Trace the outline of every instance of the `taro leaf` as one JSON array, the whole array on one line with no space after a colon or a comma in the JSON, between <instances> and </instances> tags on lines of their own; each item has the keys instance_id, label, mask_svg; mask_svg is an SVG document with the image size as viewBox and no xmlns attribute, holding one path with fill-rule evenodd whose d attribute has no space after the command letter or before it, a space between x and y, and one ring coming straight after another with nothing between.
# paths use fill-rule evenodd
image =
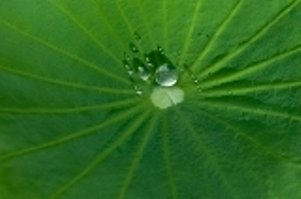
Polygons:
<instances>
[{"instance_id":1,"label":"taro leaf","mask_svg":"<svg viewBox=\"0 0 301 199\"><path fill-rule=\"evenodd\" d=\"M301 56L300 52L301 38L301 4L299 0L165 0L159 1L145 0L1 0L0 8L0 199L19 199L64 198L68 199L121 198L179 198L188 199L192 198L301 199ZM150 94L155 86L152 82L149 91L138 97L122 63L125 53L134 56L141 56L161 46L172 63L177 67L180 77L177 87L184 91L184 101L166 109L155 108L150 99ZM137 46L138 54L132 55L130 47Z\"/></svg>"}]
</instances>

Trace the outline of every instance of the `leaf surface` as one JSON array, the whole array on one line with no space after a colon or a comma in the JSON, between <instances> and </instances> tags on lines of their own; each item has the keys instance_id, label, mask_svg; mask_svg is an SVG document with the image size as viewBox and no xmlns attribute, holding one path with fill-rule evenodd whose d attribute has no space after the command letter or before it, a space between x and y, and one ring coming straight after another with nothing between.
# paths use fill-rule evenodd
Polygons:
<instances>
[{"instance_id":1,"label":"leaf surface","mask_svg":"<svg viewBox=\"0 0 301 199\"><path fill-rule=\"evenodd\" d=\"M84 0L1 0L0 5L0 199L81 198L230 198L301 199L301 133L301 0L248 1L244 0L165 0L159 1L143 0ZM184 91L184 101L166 109L160 109L153 105L150 96L154 85L142 96L137 96L130 79L122 63L125 55L138 56L156 50L159 45L163 48L167 56L178 69L180 78L176 86ZM140 53L133 55L129 47L134 43Z\"/></svg>"}]
</instances>

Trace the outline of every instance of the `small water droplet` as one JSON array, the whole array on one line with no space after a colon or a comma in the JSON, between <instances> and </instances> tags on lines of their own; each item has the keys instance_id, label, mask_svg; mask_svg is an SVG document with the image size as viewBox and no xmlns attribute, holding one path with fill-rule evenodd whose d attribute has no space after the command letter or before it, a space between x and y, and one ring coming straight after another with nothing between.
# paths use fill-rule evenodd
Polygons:
<instances>
[{"instance_id":1,"label":"small water droplet","mask_svg":"<svg viewBox=\"0 0 301 199\"><path fill-rule=\"evenodd\" d=\"M135 44L131 43L130 44L130 48L133 53L138 53L139 51Z\"/></svg>"},{"instance_id":2,"label":"small water droplet","mask_svg":"<svg viewBox=\"0 0 301 199\"><path fill-rule=\"evenodd\" d=\"M128 61L124 60L122 61L123 63L123 65L126 70L130 70L130 66Z\"/></svg>"},{"instance_id":3,"label":"small water droplet","mask_svg":"<svg viewBox=\"0 0 301 199\"><path fill-rule=\"evenodd\" d=\"M162 47L158 46L158 52L163 55L165 54L165 53Z\"/></svg>"},{"instance_id":4,"label":"small water droplet","mask_svg":"<svg viewBox=\"0 0 301 199\"><path fill-rule=\"evenodd\" d=\"M131 66L127 60L122 60L123 66L126 70L129 76L132 77L134 74L134 70L132 66Z\"/></svg>"},{"instance_id":5,"label":"small water droplet","mask_svg":"<svg viewBox=\"0 0 301 199\"><path fill-rule=\"evenodd\" d=\"M136 90L136 94L139 96L142 96L143 94L144 93L140 90Z\"/></svg>"},{"instance_id":6,"label":"small water droplet","mask_svg":"<svg viewBox=\"0 0 301 199\"><path fill-rule=\"evenodd\" d=\"M124 53L124 60L128 61L129 62L131 58L130 55L129 55L126 53Z\"/></svg>"},{"instance_id":7,"label":"small water droplet","mask_svg":"<svg viewBox=\"0 0 301 199\"><path fill-rule=\"evenodd\" d=\"M165 63L158 67L155 73L155 79L158 85L165 87L169 87L173 86L177 83L178 79L178 74L175 68L171 67L166 63Z\"/></svg>"},{"instance_id":8,"label":"small water droplet","mask_svg":"<svg viewBox=\"0 0 301 199\"><path fill-rule=\"evenodd\" d=\"M147 63L148 68L153 69L154 67L155 66L151 63Z\"/></svg>"},{"instance_id":9,"label":"small water droplet","mask_svg":"<svg viewBox=\"0 0 301 199\"><path fill-rule=\"evenodd\" d=\"M149 57L145 55L145 61L148 63L150 63L150 57Z\"/></svg>"},{"instance_id":10,"label":"small water droplet","mask_svg":"<svg viewBox=\"0 0 301 199\"><path fill-rule=\"evenodd\" d=\"M138 32L134 32L134 38L139 42L140 42L142 37L140 35Z\"/></svg>"},{"instance_id":11,"label":"small water droplet","mask_svg":"<svg viewBox=\"0 0 301 199\"><path fill-rule=\"evenodd\" d=\"M138 96L142 96L143 95L143 91L142 90L138 85L134 85L134 88L135 92Z\"/></svg>"},{"instance_id":12,"label":"small water droplet","mask_svg":"<svg viewBox=\"0 0 301 199\"><path fill-rule=\"evenodd\" d=\"M138 66L138 70L139 76L142 80L147 81L149 79L150 75L151 75L149 70L144 67L140 66L139 68Z\"/></svg>"},{"instance_id":13,"label":"small water droplet","mask_svg":"<svg viewBox=\"0 0 301 199\"><path fill-rule=\"evenodd\" d=\"M131 70L126 71L128 72L129 76L133 76L134 75L134 71L132 70Z\"/></svg>"}]
</instances>

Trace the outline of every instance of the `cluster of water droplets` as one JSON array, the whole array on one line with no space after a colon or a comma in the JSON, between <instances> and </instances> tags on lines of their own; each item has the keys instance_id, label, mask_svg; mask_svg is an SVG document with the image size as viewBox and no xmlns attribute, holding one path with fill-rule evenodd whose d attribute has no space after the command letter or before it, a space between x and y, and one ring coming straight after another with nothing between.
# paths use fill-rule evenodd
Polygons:
<instances>
[{"instance_id":1,"label":"cluster of water droplets","mask_svg":"<svg viewBox=\"0 0 301 199\"><path fill-rule=\"evenodd\" d=\"M178 82L179 76L178 72L176 68L170 60L165 54L164 50L159 46L154 50L147 53L141 53L140 49L133 43L130 43L129 46L131 53L129 54L125 53L124 58L122 61L124 67L128 73L129 78L132 83L137 95L143 95L144 91L144 87L150 86L171 87L175 86ZM141 37L137 34L134 35L137 40L141 40Z\"/></svg>"}]
</instances>

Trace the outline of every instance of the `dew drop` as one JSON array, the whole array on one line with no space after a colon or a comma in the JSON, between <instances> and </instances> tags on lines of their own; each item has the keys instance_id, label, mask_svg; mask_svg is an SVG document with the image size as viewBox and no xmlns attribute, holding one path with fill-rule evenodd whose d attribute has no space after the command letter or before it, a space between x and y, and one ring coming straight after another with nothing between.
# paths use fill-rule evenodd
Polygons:
<instances>
[{"instance_id":1,"label":"dew drop","mask_svg":"<svg viewBox=\"0 0 301 199\"><path fill-rule=\"evenodd\" d=\"M134 38L139 42L140 42L142 37L140 36L138 32L134 32Z\"/></svg>"},{"instance_id":2,"label":"dew drop","mask_svg":"<svg viewBox=\"0 0 301 199\"><path fill-rule=\"evenodd\" d=\"M137 58L134 58L133 61L133 66L137 75L138 75L138 77L144 81L147 81L151 75L151 72L144 63L143 61Z\"/></svg>"},{"instance_id":3,"label":"dew drop","mask_svg":"<svg viewBox=\"0 0 301 199\"><path fill-rule=\"evenodd\" d=\"M129 76L133 76L134 75L134 71L132 70L131 70L126 71L128 72Z\"/></svg>"},{"instance_id":4,"label":"dew drop","mask_svg":"<svg viewBox=\"0 0 301 199\"><path fill-rule=\"evenodd\" d=\"M129 61L123 60L122 63L123 61L123 65L126 70L130 70L130 66L128 62Z\"/></svg>"},{"instance_id":5,"label":"dew drop","mask_svg":"<svg viewBox=\"0 0 301 199\"><path fill-rule=\"evenodd\" d=\"M158 85L165 87L169 87L173 86L177 83L178 79L178 74L176 69L172 67L169 66L168 63L164 63L156 69L155 74L155 81L156 81Z\"/></svg>"},{"instance_id":6,"label":"dew drop","mask_svg":"<svg viewBox=\"0 0 301 199\"><path fill-rule=\"evenodd\" d=\"M133 53L138 53L139 51L135 44L131 43L130 44L130 48Z\"/></svg>"},{"instance_id":7,"label":"dew drop","mask_svg":"<svg viewBox=\"0 0 301 199\"><path fill-rule=\"evenodd\" d=\"M150 58L147 56L145 56L145 61L148 63L150 63Z\"/></svg>"},{"instance_id":8,"label":"dew drop","mask_svg":"<svg viewBox=\"0 0 301 199\"><path fill-rule=\"evenodd\" d=\"M136 90L136 94L139 96L142 96L143 94L144 93L140 90Z\"/></svg>"},{"instance_id":9,"label":"dew drop","mask_svg":"<svg viewBox=\"0 0 301 199\"><path fill-rule=\"evenodd\" d=\"M143 95L143 91L142 90L138 85L134 85L134 88L135 92L138 96L142 96Z\"/></svg>"},{"instance_id":10,"label":"dew drop","mask_svg":"<svg viewBox=\"0 0 301 199\"><path fill-rule=\"evenodd\" d=\"M139 76L142 80L147 81L149 78L151 74L149 70L146 68L141 66L137 68L139 69L138 70Z\"/></svg>"},{"instance_id":11,"label":"dew drop","mask_svg":"<svg viewBox=\"0 0 301 199\"><path fill-rule=\"evenodd\" d=\"M166 54L165 53L162 47L158 46L158 52L162 55Z\"/></svg>"},{"instance_id":12,"label":"dew drop","mask_svg":"<svg viewBox=\"0 0 301 199\"><path fill-rule=\"evenodd\" d=\"M127 60L123 60L123 62L122 60L123 66L126 70L129 75L129 76L133 76L134 75L134 71L133 68L132 68Z\"/></svg>"}]
</instances>

